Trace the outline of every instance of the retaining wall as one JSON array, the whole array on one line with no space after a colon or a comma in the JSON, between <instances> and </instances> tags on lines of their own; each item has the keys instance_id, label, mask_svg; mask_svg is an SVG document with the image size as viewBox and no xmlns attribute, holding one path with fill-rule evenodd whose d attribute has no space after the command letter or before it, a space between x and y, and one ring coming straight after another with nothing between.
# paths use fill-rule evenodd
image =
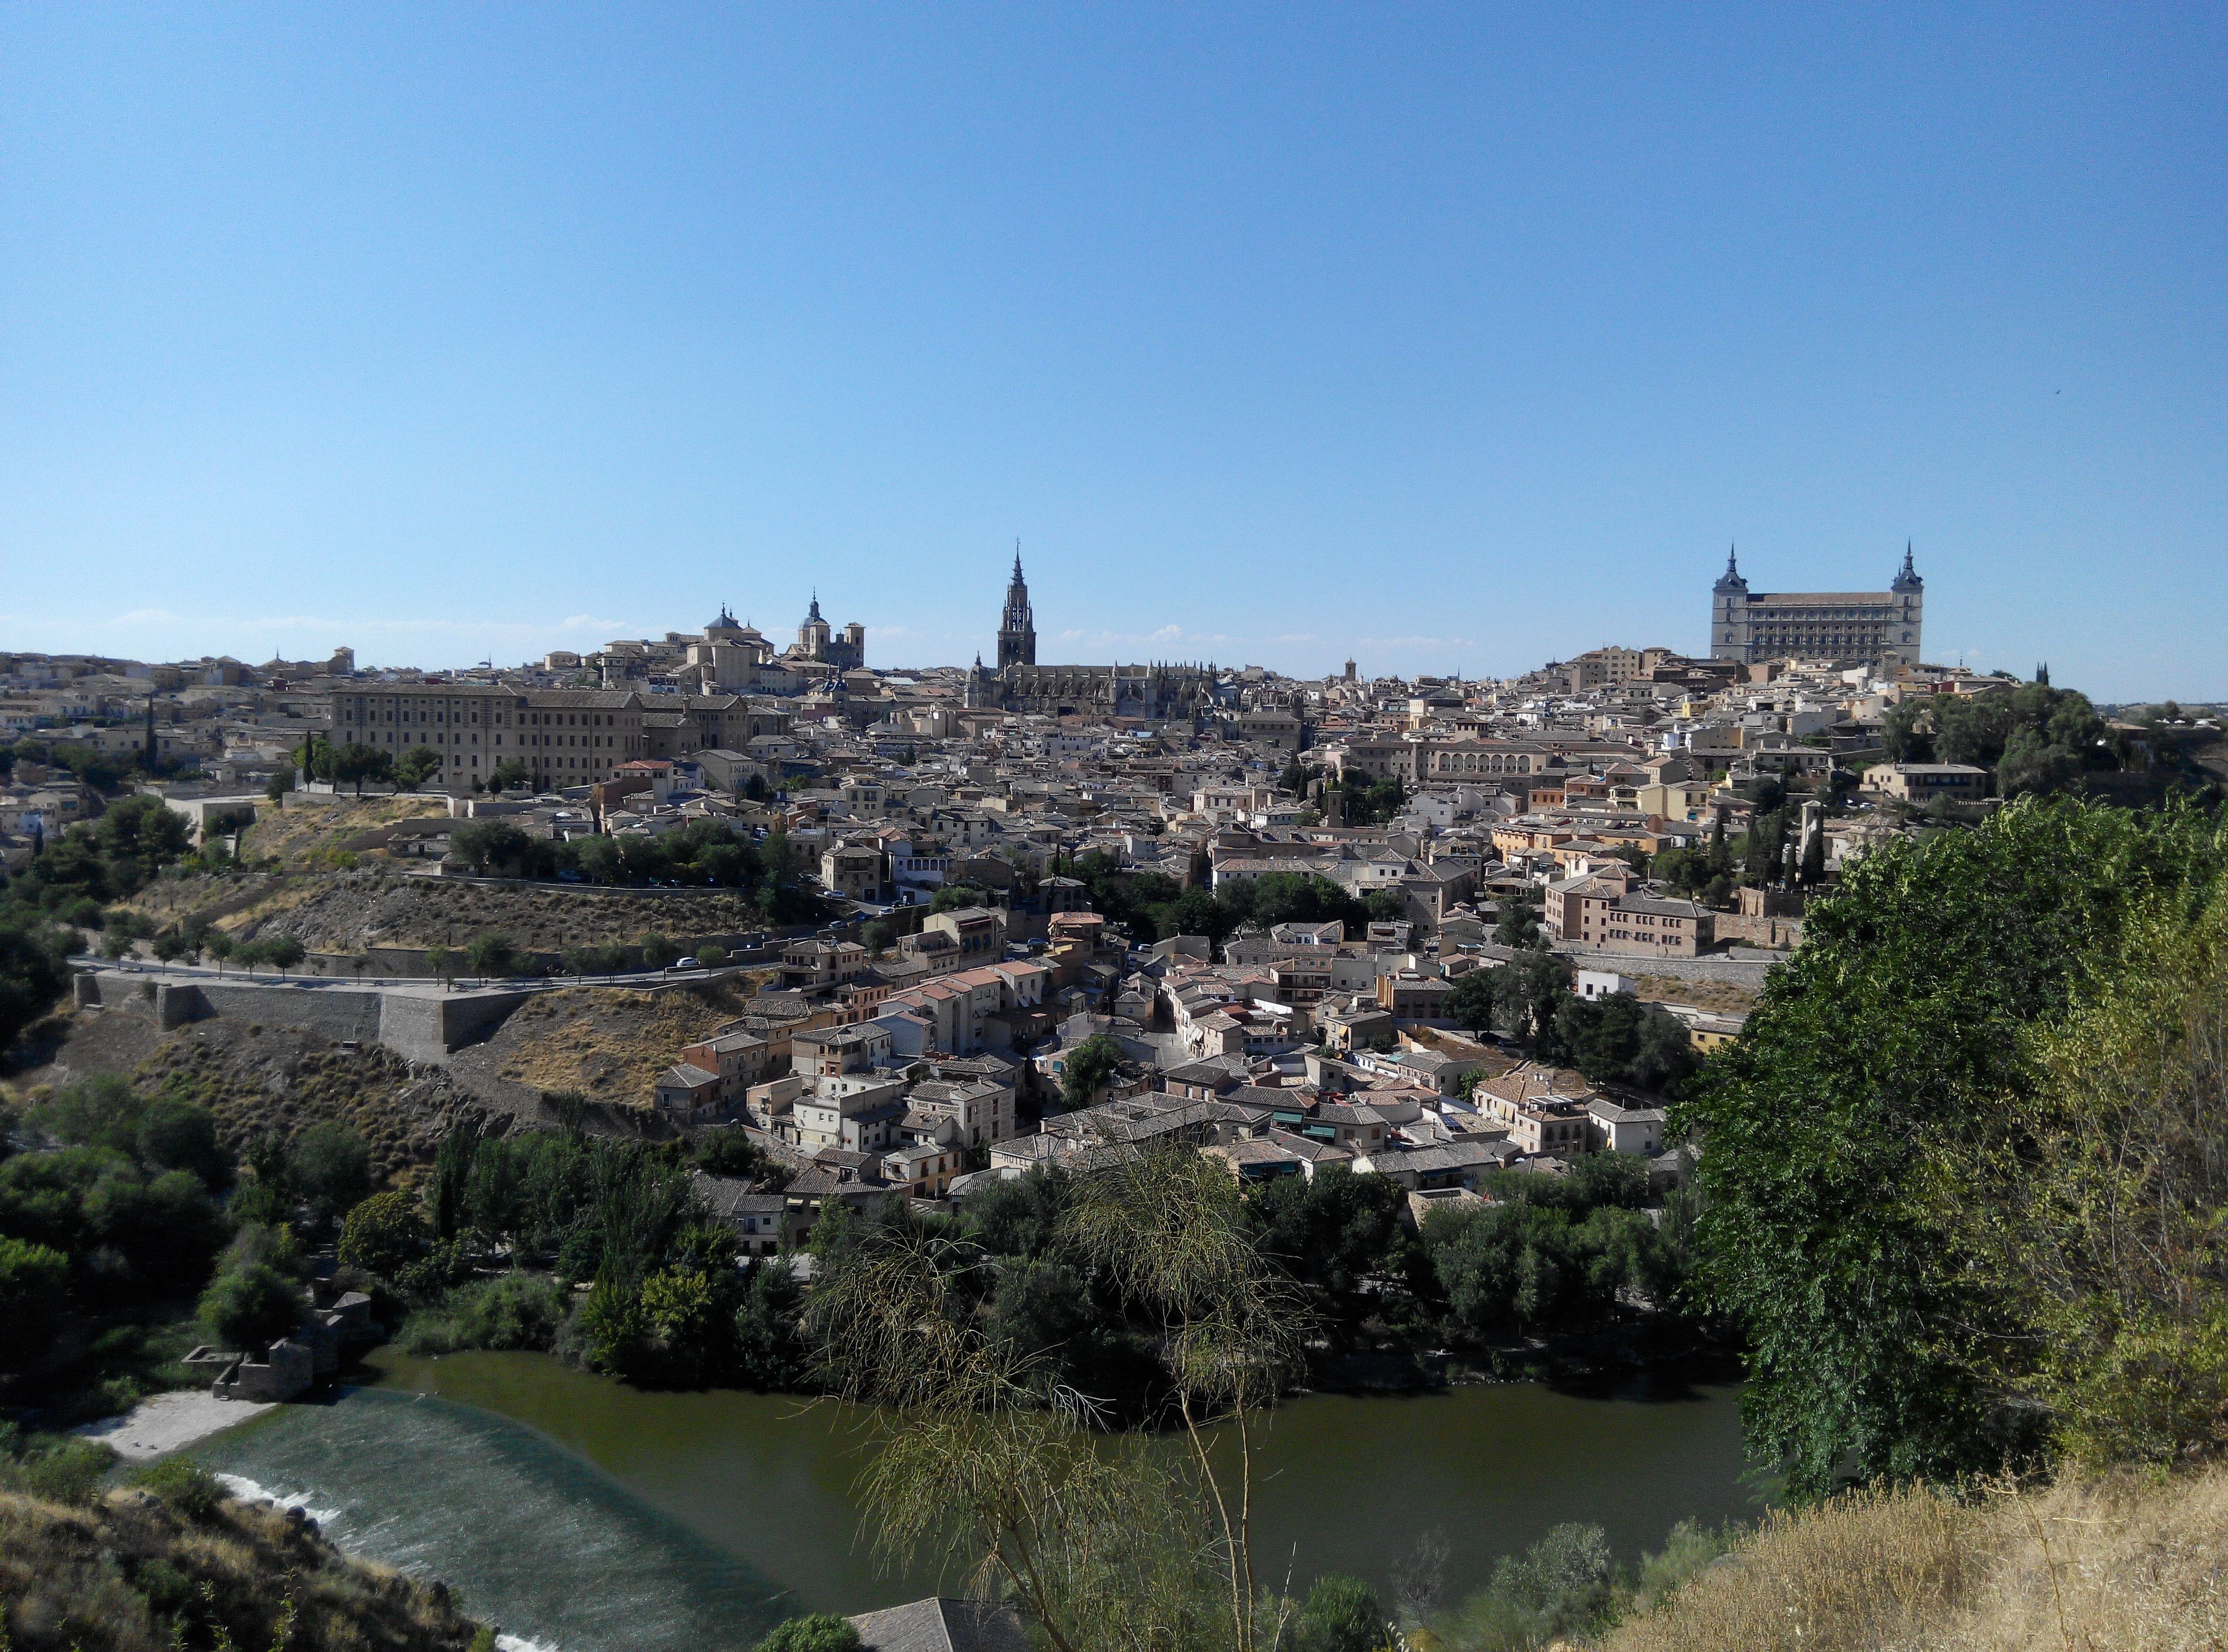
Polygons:
<instances>
[{"instance_id":1,"label":"retaining wall","mask_svg":"<svg viewBox=\"0 0 2228 1652\"><path fill-rule=\"evenodd\" d=\"M149 1018L167 1030L212 1016L306 1032L334 1041L352 1040L381 1045L413 1061L441 1066L455 1049L490 1036L531 993L523 990L431 995L406 990L247 982L170 981L117 971L80 974L74 987L77 1003Z\"/></svg>"}]
</instances>

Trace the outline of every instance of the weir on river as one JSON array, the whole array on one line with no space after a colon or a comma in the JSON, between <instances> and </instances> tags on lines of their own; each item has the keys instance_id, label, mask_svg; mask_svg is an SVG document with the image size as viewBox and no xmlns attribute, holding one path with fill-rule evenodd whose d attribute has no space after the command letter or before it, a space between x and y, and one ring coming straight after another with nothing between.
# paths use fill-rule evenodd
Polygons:
<instances>
[{"instance_id":1,"label":"weir on river","mask_svg":"<svg viewBox=\"0 0 2228 1652\"><path fill-rule=\"evenodd\" d=\"M311 1508L349 1552L451 1583L468 1612L499 1623L515 1642L567 1652L653 1652L748 1644L783 1616L810 1610L858 1612L935 1591L938 1578L880 1576L861 1536L849 1488L861 1462L856 1419L838 1405L742 1393L648 1393L568 1368L547 1355L479 1354L413 1361L387 1349L379 1354L380 1386L347 1390L330 1403L285 1407L195 1450L207 1465ZM1655 1376L1595 1393L1517 1382L1393 1398L1307 1395L1280 1407L1259 1457L1258 1562L1301 1591L1320 1572L1352 1572L1388 1593L1391 1572L1429 1532L1446 1540L1445 1600L1483 1586L1495 1561L1565 1520L1601 1524L1624 1559L1658 1545L1679 1519L1753 1518L1758 1508L1744 1480L1737 1391Z\"/></svg>"}]
</instances>

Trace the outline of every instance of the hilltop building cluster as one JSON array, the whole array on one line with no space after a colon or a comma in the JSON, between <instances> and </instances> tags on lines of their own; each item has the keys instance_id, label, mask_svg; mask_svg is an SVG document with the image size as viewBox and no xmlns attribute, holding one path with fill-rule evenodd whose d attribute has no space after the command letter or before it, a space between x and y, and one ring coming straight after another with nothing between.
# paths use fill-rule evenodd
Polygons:
<instances>
[{"instance_id":1,"label":"hilltop building cluster","mask_svg":"<svg viewBox=\"0 0 2228 1652\"><path fill-rule=\"evenodd\" d=\"M469 823L501 816L531 841L658 835L705 823L800 852L818 918L791 931L726 938L773 978L732 1023L673 1053L655 1101L677 1124L739 1126L786 1166L780 1191L709 1190L752 1249L795 1241L831 1200L964 1198L973 1181L1180 1141L1249 1180L1348 1165L1394 1177L1423 1207L1469 1195L1489 1169L1556 1170L1591 1152L1634 1153L1672 1177L1655 1095L1526 1060L1453 1012L1473 975L1553 961L1553 988L1585 1000L1642 996L1699 1052L1740 1036L1739 992L1801 935L1806 889L1938 801L1979 802L1991 791L1985 768L1886 760L1890 717L1913 697L1975 695L2005 680L1919 662L1920 582L1908 554L1889 592L1755 596L1731 564L1714 591L1707 651L1609 645L1508 678L1285 676L1257 666L1039 664L1033 605L1018 553L999 615L996 663L901 671L868 666L863 627L833 628L815 601L784 650L723 608L705 629L506 669L362 672L344 649L326 661L149 664L86 657L0 656L0 712L19 744L0 805L0 853L16 861L102 803L86 762L109 761L213 833L254 813L305 750L418 755L448 815L382 827L375 853L431 879L475 872L451 840ZM1665 868L1745 834L1768 810L1796 829L1764 874L1706 891Z\"/></svg>"}]
</instances>

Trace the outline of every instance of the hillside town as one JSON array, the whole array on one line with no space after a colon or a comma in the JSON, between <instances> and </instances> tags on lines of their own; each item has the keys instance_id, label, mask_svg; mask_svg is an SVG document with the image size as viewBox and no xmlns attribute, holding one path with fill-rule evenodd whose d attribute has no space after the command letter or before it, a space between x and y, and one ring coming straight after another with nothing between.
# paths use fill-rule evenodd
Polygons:
<instances>
[{"instance_id":1,"label":"hillside town","mask_svg":"<svg viewBox=\"0 0 2228 1652\"><path fill-rule=\"evenodd\" d=\"M832 627L816 599L785 648L723 608L707 626L502 670L360 670L347 649L323 661L142 663L16 655L0 659L14 763L0 806L0 854L14 869L128 788L185 817L195 843L252 847L257 818L386 796L407 809L345 841L342 859L412 881L525 891L721 883L717 842L777 847L796 887L751 930L711 926L586 951L451 931L486 993L601 976L662 989L733 976L752 994L739 1013L635 1078L659 1130L742 1131L778 1175L716 1192L752 1254L799 1244L830 1201L864 1207L896 1194L948 1209L985 1182L1177 1142L1213 1156L1243 1183L1340 1167L1392 1178L1415 1207L1476 1197L1481 1174L1517 1169L1562 1175L1582 1155L1634 1154L1660 1189L1681 1175L1663 1094L1700 1057L1735 1041L1766 970L1802 939L1806 904L1883 837L1935 831L1998 805L2019 740L1973 735L1957 709L2049 688L1923 662L1920 579L1908 550L1886 592L1758 595L1732 558L1711 594L1708 650L1604 646L1504 681L1365 676L1354 663L1321 681L1207 663L1043 666L1019 554L1000 611L996 667L877 669L862 626ZM451 984L464 962L449 946L349 948L304 930L291 944L307 977ZM2100 784L2142 784L2176 725L2100 720L2055 758ZM1629 1005L1624 1043L1655 1058L1578 1060L1551 1030L1559 998ZM109 968L144 966L154 941L112 935ZM448 1032L398 1047L438 1062L451 1053Z\"/></svg>"}]
</instances>

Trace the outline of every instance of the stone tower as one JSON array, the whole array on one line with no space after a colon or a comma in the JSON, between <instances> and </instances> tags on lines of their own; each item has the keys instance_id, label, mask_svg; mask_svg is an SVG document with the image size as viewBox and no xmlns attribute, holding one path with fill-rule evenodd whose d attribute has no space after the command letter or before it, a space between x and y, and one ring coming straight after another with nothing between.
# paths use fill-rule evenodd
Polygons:
<instances>
[{"instance_id":1,"label":"stone tower","mask_svg":"<svg viewBox=\"0 0 2228 1652\"><path fill-rule=\"evenodd\" d=\"M1727 568L1713 586L1710 639L1711 657L1746 661L1750 639L1747 580L1738 572L1737 548L1729 548Z\"/></svg>"},{"instance_id":2,"label":"stone tower","mask_svg":"<svg viewBox=\"0 0 2228 1652\"><path fill-rule=\"evenodd\" d=\"M803 657L818 660L826 658L833 633L831 625L823 617L815 590L813 593L808 615L798 629L797 650Z\"/></svg>"},{"instance_id":3,"label":"stone tower","mask_svg":"<svg viewBox=\"0 0 2228 1652\"><path fill-rule=\"evenodd\" d=\"M1884 654L1887 662L1917 664L1922 660L1924 580L1915 571L1911 546L1907 540L1905 557L1889 590L1897 608L1888 620L1889 640Z\"/></svg>"},{"instance_id":4,"label":"stone tower","mask_svg":"<svg viewBox=\"0 0 2228 1652\"><path fill-rule=\"evenodd\" d=\"M997 667L1001 671L1015 665L1034 666L1036 663L1036 640L1029 598L1017 544L1011 580L1008 588L997 638Z\"/></svg>"}]
</instances>

